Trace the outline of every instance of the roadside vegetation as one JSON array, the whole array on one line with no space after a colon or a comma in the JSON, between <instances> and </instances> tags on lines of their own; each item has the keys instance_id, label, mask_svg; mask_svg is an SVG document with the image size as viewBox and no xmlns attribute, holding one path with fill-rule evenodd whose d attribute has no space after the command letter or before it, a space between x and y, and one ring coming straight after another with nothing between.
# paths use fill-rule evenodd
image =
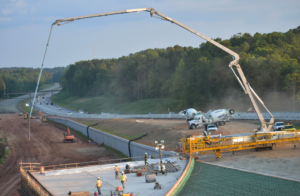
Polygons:
<instances>
[{"instance_id":1,"label":"roadside vegetation","mask_svg":"<svg viewBox=\"0 0 300 196\"><path fill-rule=\"evenodd\" d=\"M9 145L7 143L7 142L4 136L4 134L2 130L0 130L0 164L4 164L5 160L8 158L9 154L9 150L4 148Z\"/></svg>"},{"instance_id":2,"label":"roadside vegetation","mask_svg":"<svg viewBox=\"0 0 300 196\"><path fill-rule=\"evenodd\" d=\"M30 98L25 100L24 100L20 102L18 107L19 107L20 110L24 113L30 113L31 107L26 106L26 103L28 103L28 101L32 100ZM38 112L34 110L32 112L33 116L34 115L38 114Z\"/></svg>"},{"instance_id":3,"label":"roadside vegetation","mask_svg":"<svg viewBox=\"0 0 300 196\"><path fill-rule=\"evenodd\" d=\"M86 112L89 112L93 114L107 113L130 114L143 114L154 113L159 114L164 113L164 114L168 113L168 108L171 112L175 109L177 101L172 99L145 99L137 101L129 102L123 102L120 98L112 96L107 95L107 96L78 98L78 96L70 96L68 92L64 91L51 97L51 100L53 103L72 110L79 111L77 110L82 109Z\"/></svg>"}]
</instances>

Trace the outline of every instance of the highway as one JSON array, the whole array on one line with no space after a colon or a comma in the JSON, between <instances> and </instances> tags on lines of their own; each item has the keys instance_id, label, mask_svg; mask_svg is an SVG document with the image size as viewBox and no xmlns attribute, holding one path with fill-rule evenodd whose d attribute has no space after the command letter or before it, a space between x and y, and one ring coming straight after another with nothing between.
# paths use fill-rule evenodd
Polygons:
<instances>
[{"instance_id":1,"label":"highway","mask_svg":"<svg viewBox=\"0 0 300 196\"><path fill-rule=\"evenodd\" d=\"M17 97L10 99L0 101L0 113L12 113L21 112L18 107L19 103L24 100L29 98L29 94L28 94L26 95L25 95ZM56 85L49 88L43 90L53 90L60 87L59 85ZM42 94L44 93L38 93L38 95Z\"/></svg>"}]
</instances>

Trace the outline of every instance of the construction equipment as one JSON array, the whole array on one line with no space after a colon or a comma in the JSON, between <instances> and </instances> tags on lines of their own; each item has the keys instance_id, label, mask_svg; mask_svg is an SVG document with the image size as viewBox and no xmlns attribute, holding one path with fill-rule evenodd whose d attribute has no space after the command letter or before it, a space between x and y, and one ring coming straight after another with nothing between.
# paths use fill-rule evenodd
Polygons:
<instances>
[{"instance_id":1,"label":"construction equipment","mask_svg":"<svg viewBox=\"0 0 300 196\"><path fill-rule=\"evenodd\" d=\"M29 114L27 113L25 113L24 116L24 120L29 118Z\"/></svg>"},{"instance_id":2,"label":"construction equipment","mask_svg":"<svg viewBox=\"0 0 300 196\"><path fill-rule=\"evenodd\" d=\"M299 143L300 139L300 130L292 132L288 131L266 132L260 132L254 131L254 134L248 133L240 134L223 136L219 135L210 135L206 136L204 135L200 135L192 137L182 138L181 140L183 147L183 151L190 154L195 155L211 154L215 153L216 159L222 158L222 152L232 152L241 150L252 149L269 148L271 151L274 145L294 144L294 147L296 147L296 143Z\"/></svg>"},{"instance_id":3,"label":"construction equipment","mask_svg":"<svg viewBox=\"0 0 300 196\"><path fill-rule=\"evenodd\" d=\"M64 143L69 142L75 142L75 138L73 133L72 135L70 132L69 126L68 129L67 127L68 133L64 133L64 141L63 139Z\"/></svg>"},{"instance_id":4,"label":"construction equipment","mask_svg":"<svg viewBox=\"0 0 300 196\"><path fill-rule=\"evenodd\" d=\"M41 120L43 122L48 122L47 118L44 116L43 116Z\"/></svg>"},{"instance_id":5,"label":"construction equipment","mask_svg":"<svg viewBox=\"0 0 300 196\"><path fill-rule=\"evenodd\" d=\"M217 126L221 126L225 125L225 122L229 122L231 118L234 118L234 110L230 109L220 109L212 111L209 115L209 118L206 119L204 115L200 111L196 113L192 113L191 109L190 109L186 111L188 119L188 115L190 119L193 115L193 120L187 120L189 129L195 129L195 128L203 126L203 125L214 124Z\"/></svg>"},{"instance_id":6,"label":"construction equipment","mask_svg":"<svg viewBox=\"0 0 300 196\"><path fill-rule=\"evenodd\" d=\"M23 116L21 115L24 113L20 112L18 114L19 116Z\"/></svg>"}]
</instances>

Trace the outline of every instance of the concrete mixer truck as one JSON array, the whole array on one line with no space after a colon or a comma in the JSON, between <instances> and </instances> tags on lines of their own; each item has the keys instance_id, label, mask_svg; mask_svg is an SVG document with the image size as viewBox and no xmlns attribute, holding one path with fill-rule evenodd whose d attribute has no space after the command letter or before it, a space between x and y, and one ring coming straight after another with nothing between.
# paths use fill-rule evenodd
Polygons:
<instances>
[{"instance_id":1,"label":"concrete mixer truck","mask_svg":"<svg viewBox=\"0 0 300 196\"><path fill-rule=\"evenodd\" d=\"M219 110L215 110L210 113L208 118L204 118L206 117L201 113L203 112L198 112L194 113L194 117L193 120L189 120L188 123L189 130L190 129L194 129L198 127L200 127L207 124L214 124L217 126L222 126L226 124L224 123L230 121L230 118L234 118L234 110L230 109L217 109ZM189 118L188 116L188 112L187 112L186 117L187 115L187 119L192 117L191 116L189 112ZM188 111L192 112L193 111L189 109Z\"/></svg>"}]
</instances>

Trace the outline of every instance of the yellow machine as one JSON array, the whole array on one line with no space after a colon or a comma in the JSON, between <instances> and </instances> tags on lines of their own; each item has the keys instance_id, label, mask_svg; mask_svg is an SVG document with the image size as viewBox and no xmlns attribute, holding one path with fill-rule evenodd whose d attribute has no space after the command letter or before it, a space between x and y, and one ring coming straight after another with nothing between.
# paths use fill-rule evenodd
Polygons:
<instances>
[{"instance_id":1,"label":"yellow machine","mask_svg":"<svg viewBox=\"0 0 300 196\"><path fill-rule=\"evenodd\" d=\"M43 122L48 122L47 118L44 116L43 116L41 120Z\"/></svg>"},{"instance_id":2,"label":"yellow machine","mask_svg":"<svg viewBox=\"0 0 300 196\"><path fill-rule=\"evenodd\" d=\"M266 132L256 132L253 134L243 134L223 136L218 135L204 136L201 135L188 138L183 138L180 140L183 145L182 147L183 151L192 155L196 155L211 154L215 153L216 159L222 158L222 153L225 152L236 151L250 149L268 148L272 151L273 146L285 144L294 144L294 147L296 147L296 143L299 143L300 139L300 130L293 132L288 131Z\"/></svg>"},{"instance_id":3,"label":"yellow machine","mask_svg":"<svg viewBox=\"0 0 300 196\"><path fill-rule=\"evenodd\" d=\"M27 113L25 113L24 116L24 120L29 118L29 114Z\"/></svg>"}]
</instances>

